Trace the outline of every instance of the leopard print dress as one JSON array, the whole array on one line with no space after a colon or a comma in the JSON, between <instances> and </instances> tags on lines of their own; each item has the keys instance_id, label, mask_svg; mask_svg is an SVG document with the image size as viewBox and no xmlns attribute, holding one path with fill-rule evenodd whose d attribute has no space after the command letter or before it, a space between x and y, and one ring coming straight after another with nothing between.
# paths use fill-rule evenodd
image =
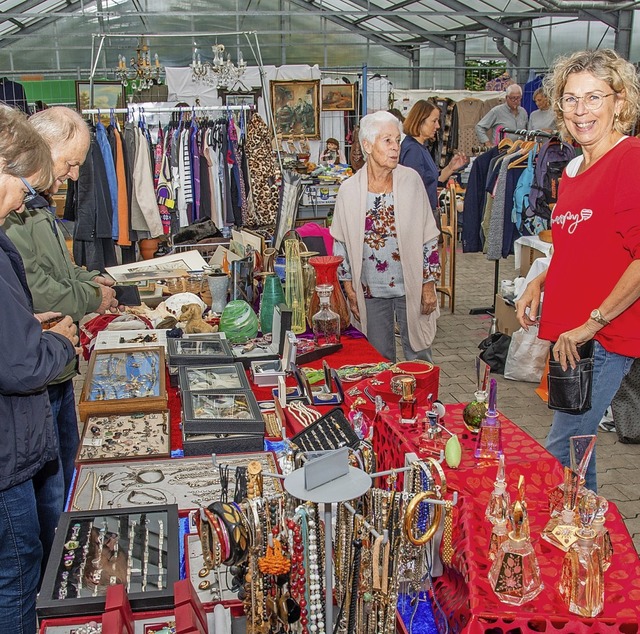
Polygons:
<instances>
[{"instance_id":1,"label":"leopard print dress","mask_svg":"<svg viewBox=\"0 0 640 634\"><path fill-rule=\"evenodd\" d=\"M253 205L249 210L249 215L247 221L248 226L257 226L271 224L275 224L278 208L278 188L276 184L278 172L275 158L272 152L271 138L268 127L259 114L253 113L247 127L247 135L245 149L248 161L250 184L250 189L252 193Z\"/></svg>"}]
</instances>

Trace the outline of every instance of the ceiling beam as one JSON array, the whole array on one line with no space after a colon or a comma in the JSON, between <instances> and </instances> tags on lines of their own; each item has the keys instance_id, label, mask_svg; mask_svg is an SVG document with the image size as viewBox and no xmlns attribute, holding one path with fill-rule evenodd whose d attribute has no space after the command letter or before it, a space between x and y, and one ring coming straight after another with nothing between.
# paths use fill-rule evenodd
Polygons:
<instances>
[{"instance_id":1,"label":"ceiling beam","mask_svg":"<svg viewBox=\"0 0 640 634\"><path fill-rule=\"evenodd\" d=\"M490 30L490 32L499 37L506 38L517 43L520 38L520 33L517 31L514 32L503 24L491 18L484 17L479 14L474 16L472 11L468 6L458 0L436 0L440 3L452 9L457 12L462 12L471 17L479 24Z\"/></svg>"}]
</instances>

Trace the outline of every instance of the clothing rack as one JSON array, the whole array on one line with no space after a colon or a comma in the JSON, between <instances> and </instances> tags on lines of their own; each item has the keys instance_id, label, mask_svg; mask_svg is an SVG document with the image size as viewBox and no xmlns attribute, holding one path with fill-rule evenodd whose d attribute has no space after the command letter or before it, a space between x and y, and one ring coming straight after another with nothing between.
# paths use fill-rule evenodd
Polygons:
<instances>
[{"instance_id":1,"label":"clothing rack","mask_svg":"<svg viewBox=\"0 0 640 634\"><path fill-rule=\"evenodd\" d=\"M136 112L142 115L149 113L189 113L213 111L236 111L255 110L254 104L246 104L244 105L220 106L188 106L164 107L160 106L156 107L148 107L132 105L125 108L119 108L105 109L97 108L83 109L80 114L87 115L116 114L128 114Z\"/></svg>"},{"instance_id":2,"label":"clothing rack","mask_svg":"<svg viewBox=\"0 0 640 634\"><path fill-rule=\"evenodd\" d=\"M557 132L551 133L540 130L512 129L507 128L502 128L499 133L501 141L505 135L510 134L524 137L526 139L534 140L538 138L545 138L550 139L559 137ZM470 308L469 314L473 315L486 314L495 315L495 298L498 292L500 283L499 264L500 260L495 260L494 279L493 304L489 307Z\"/></svg>"}]
</instances>

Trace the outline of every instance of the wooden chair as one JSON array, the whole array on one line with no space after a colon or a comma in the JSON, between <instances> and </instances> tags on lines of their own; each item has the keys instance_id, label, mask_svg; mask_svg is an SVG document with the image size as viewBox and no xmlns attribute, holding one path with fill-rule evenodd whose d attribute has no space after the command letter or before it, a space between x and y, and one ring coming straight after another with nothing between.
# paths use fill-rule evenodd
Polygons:
<instances>
[{"instance_id":1,"label":"wooden chair","mask_svg":"<svg viewBox=\"0 0 640 634\"><path fill-rule=\"evenodd\" d=\"M444 307L445 298L448 298L450 311L454 314L455 306L455 260L457 236L457 204L455 184L451 178L447 184L448 198L441 216L441 221L442 243L439 248L440 261L441 265L441 275L440 284L436 287L437 292L441 294L440 301L441 308Z\"/></svg>"}]
</instances>

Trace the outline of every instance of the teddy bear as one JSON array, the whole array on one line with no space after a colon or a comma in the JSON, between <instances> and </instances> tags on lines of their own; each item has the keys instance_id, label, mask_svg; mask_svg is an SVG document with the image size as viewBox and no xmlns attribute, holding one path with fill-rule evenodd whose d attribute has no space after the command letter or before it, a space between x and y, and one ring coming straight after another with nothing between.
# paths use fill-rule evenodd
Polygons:
<instances>
[{"instance_id":1,"label":"teddy bear","mask_svg":"<svg viewBox=\"0 0 640 634\"><path fill-rule=\"evenodd\" d=\"M186 322L184 329L185 333L189 334L198 333L208 333L217 331L217 328L207 323L202 317L202 308L197 304L192 303L190 304L186 304L181 307L181 314L179 320L181 322Z\"/></svg>"}]
</instances>

